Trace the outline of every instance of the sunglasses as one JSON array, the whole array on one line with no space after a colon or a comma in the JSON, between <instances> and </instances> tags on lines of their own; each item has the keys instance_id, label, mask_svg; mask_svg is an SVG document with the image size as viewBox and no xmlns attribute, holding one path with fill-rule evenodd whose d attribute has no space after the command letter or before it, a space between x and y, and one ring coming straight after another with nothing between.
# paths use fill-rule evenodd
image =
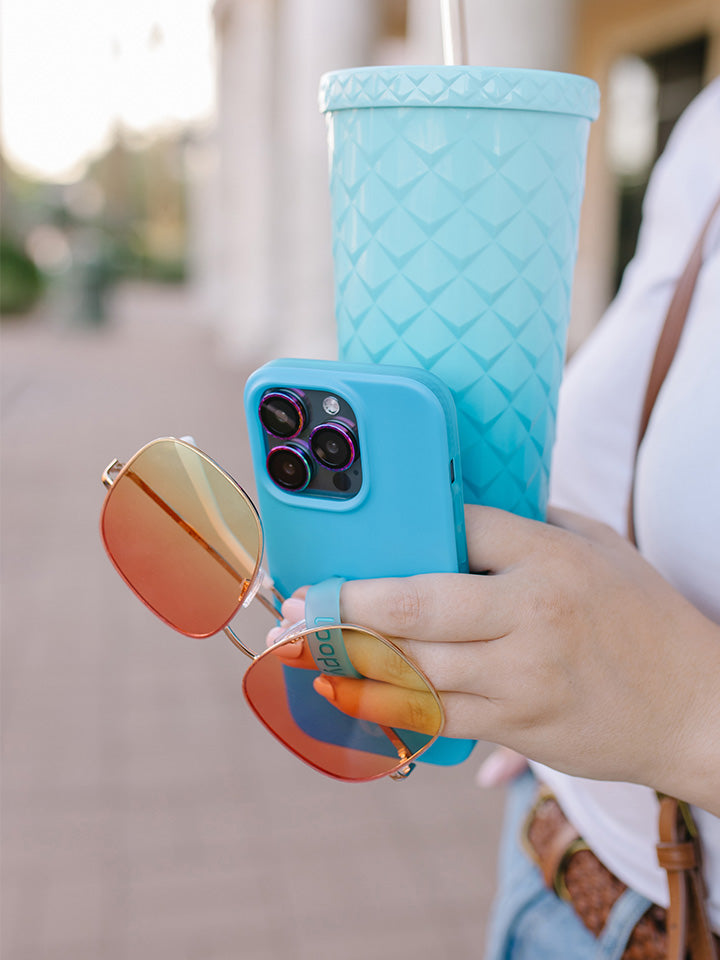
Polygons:
<instances>
[{"instance_id":1,"label":"sunglasses","mask_svg":"<svg viewBox=\"0 0 720 960\"><path fill-rule=\"evenodd\" d=\"M262 569L263 533L259 515L251 499L230 475L190 442L166 437L147 444L124 465L115 459L106 469L101 479L108 490L102 510L101 531L104 546L115 568L134 593L163 621L185 636L201 638L223 632L251 662L243 677L243 692L250 707L267 729L296 756L323 774L348 782L363 782L386 776L404 780L414 767L413 761L428 749L441 733L445 714L439 697L429 680L391 641L362 626L342 623L337 626L356 676L369 679L353 680L353 716L336 708L314 691L311 680L323 674L312 653L320 648L328 626L309 628L304 621L287 628L274 644L258 655L248 648L228 624L255 597L277 621L283 599ZM422 734L377 724L368 718L385 689L396 693L398 685L428 694ZM300 726L287 693L302 670L302 696L324 703L319 730L315 724L312 736ZM378 752L367 750L368 734L383 744ZM301 550L302 544L288 543L288 549Z\"/></svg>"}]
</instances>

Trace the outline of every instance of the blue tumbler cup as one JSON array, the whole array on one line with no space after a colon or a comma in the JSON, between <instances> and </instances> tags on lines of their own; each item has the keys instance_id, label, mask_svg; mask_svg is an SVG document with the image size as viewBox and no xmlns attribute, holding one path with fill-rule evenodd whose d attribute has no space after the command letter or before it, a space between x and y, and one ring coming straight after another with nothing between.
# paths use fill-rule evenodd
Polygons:
<instances>
[{"instance_id":1,"label":"blue tumbler cup","mask_svg":"<svg viewBox=\"0 0 720 960\"><path fill-rule=\"evenodd\" d=\"M545 517L558 392L562 374L590 123L598 114L599 90L589 78L545 71L458 66L407 66L351 69L327 74L321 80L320 105L328 124L336 315L341 360L419 365L443 379L453 392L458 411L466 502L484 503L540 520Z\"/></svg>"}]
</instances>

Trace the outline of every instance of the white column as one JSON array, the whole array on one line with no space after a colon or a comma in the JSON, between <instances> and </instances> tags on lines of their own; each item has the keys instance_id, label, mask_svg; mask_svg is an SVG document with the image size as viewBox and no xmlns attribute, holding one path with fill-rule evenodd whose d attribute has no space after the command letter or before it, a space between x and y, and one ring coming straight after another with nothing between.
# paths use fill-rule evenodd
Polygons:
<instances>
[{"instance_id":1,"label":"white column","mask_svg":"<svg viewBox=\"0 0 720 960\"><path fill-rule=\"evenodd\" d=\"M320 74L331 69L368 63L375 34L374 2L351 0L218 0L215 10L219 49L218 109L219 197L218 217L223 241L220 269L223 280L219 298L220 339L228 360L262 359L284 355L330 357L336 354L334 322L330 216L325 125L316 103Z\"/></svg>"},{"instance_id":2,"label":"white column","mask_svg":"<svg viewBox=\"0 0 720 960\"><path fill-rule=\"evenodd\" d=\"M189 289L194 299L199 320L217 325L222 303L224 278L220 268L225 244L222 232L224 226L221 214L221 188L218 165L217 131L213 128L197 134L187 146L185 153L185 165L188 187L188 250L190 277Z\"/></svg>"},{"instance_id":3,"label":"white column","mask_svg":"<svg viewBox=\"0 0 720 960\"><path fill-rule=\"evenodd\" d=\"M222 237L220 255L219 328L221 347L231 358L254 352L265 340L274 317L270 271L273 179L272 114L274 15L275 4L270 0L219 0L215 9L219 53L217 146L218 152L219 210L216 217Z\"/></svg>"},{"instance_id":4,"label":"white column","mask_svg":"<svg viewBox=\"0 0 720 960\"><path fill-rule=\"evenodd\" d=\"M273 264L278 302L273 352L287 355L332 358L337 354L334 318L330 212L325 121L318 109L318 83L323 72L368 63L375 32L373 14L374 4L363 0L282 0L279 6L277 43L275 56L277 121L274 141L277 177L274 197Z\"/></svg>"}]
</instances>

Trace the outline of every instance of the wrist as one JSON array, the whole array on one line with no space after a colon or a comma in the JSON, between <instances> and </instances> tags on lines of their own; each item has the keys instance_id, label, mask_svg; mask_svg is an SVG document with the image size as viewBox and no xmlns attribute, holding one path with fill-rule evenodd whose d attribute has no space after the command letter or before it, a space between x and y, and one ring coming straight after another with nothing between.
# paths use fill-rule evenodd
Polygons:
<instances>
[{"instance_id":1,"label":"wrist","mask_svg":"<svg viewBox=\"0 0 720 960\"><path fill-rule=\"evenodd\" d=\"M668 737L660 760L650 785L663 792L687 801L720 817L720 698L717 693L720 676L720 627L702 616L698 628L682 639L682 655L672 680L680 699L680 705L674 712L675 718L674 731Z\"/></svg>"}]
</instances>

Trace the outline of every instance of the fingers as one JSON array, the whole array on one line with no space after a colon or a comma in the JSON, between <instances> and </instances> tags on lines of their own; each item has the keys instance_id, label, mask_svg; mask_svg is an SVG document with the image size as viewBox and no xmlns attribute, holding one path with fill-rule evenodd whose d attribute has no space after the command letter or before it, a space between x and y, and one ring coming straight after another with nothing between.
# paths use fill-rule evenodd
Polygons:
<instances>
[{"instance_id":1,"label":"fingers","mask_svg":"<svg viewBox=\"0 0 720 960\"><path fill-rule=\"evenodd\" d=\"M322 674L313 682L314 690L344 713L358 719L369 720L383 726L414 731L432 736L438 733L442 724L442 713L435 698L427 691L413 691L376 681L334 677Z\"/></svg>"},{"instance_id":2,"label":"fingers","mask_svg":"<svg viewBox=\"0 0 720 960\"><path fill-rule=\"evenodd\" d=\"M283 602L281 610L282 614L284 620L292 624L304 619L305 613L305 609L304 594L308 591L305 587L302 597L295 594Z\"/></svg>"},{"instance_id":3,"label":"fingers","mask_svg":"<svg viewBox=\"0 0 720 960\"><path fill-rule=\"evenodd\" d=\"M386 643L369 633L348 627L336 632L342 636L342 643L353 666L364 678L394 685L405 690L427 690L427 684L416 668L410 665L394 645ZM315 631L303 635L296 626L291 633L292 639L282 640L273 644L268 652L288 666L327 672L325 666L316 664L312 650L313 642L310 638Z\"/></svg>"},{"instance_id":4,"label":"fingers","mask_svg":"<svg viewBox=\"0 0 720 960\"><path fill-rule=\"evenodd\" d=\"M452 657L447 644L431 643L418 643L396 639L392 644L382 642L372 635L344 626L342 635L346 651L355 669L364 677L390 684L404 690L423 690L427 688L427 677L436 689L466 693L472 693L479 684L489 686L488 682L482 683L484 674L489 668L491 653L482 651L481 656L471 650L469 644L453 644ZM300 635L289 641L275 642L267 654L283 662L284 666L318 671L310 646Z\"/></svg>"},{"instance_id":5,"label":"fingers","mask_svg":"<svg viewBox=\"0 0 720 960\"><path fill-rule=\"evenodd\" d=\"M547 513L547 523L541 523L494 508L467 504L465 508L465 517L470 569L474 572L502 573L547 544L548 538L553 539L553 528L560 528L594 540L617 540L618 534L608 525L582 515L556 507L549 507Z\"/></svg>"},{"instance_id":6,"label":"fingers","mask_svg":"<svg viewBox=\"0 0 720 960\"><path fill-rule=\"evenodd\" d=\"M463 739L482 739L492 742L500 742L507 733L503 719L503 713L492 699L477 695L442 693L440 697L444 711L444 719L436 698L428 691L412 691L376 681L339 677L323 674L313 679L314 690L342 712L349 716L399 730L411 730L431 736L441 733L447 737Z\"/></svg>"},{"instance_id":7,"label":"fingers","mask_svg":"<svg viewBox=\"0 0 720 960\"><path fill-rule=\"evenodd\" d=\"M306 586L302 591L302 597L298 595L294 595L284 601L281 608L282 618L281 622L266 633L266 646L271 646L275 644L291 626L304 619L304 596L307 590Z\"/></svg>"},{"instance_id":8,"label":"fingers","mask_svg":"<svg viewBox=\"0 0 720 960\"><path fill-rule=\"evenodd\" d=\"M404 690L427 690L427 683L415 667L409 664L395 646L381 641L373 635L346 626L341 632L346 652L356 670L365 678L393 685ZM271 647L272 656L280 660L287 666L323 671L325 667L318 667L314 659L310 644L305 636L299 635L294 639L280 642Z\"/></svg>"},{"instance_id":9,"label":"fingers","mask_svg":"<svg viewBox=\"0 0 720 960\"><path fill-rule=\"evenodd\" d=\"M300 637L296 639L288 642L281 642L271 648L265 655L271 655L280 660L287 666L297 668L314 670L318 669L311 652L304 638Z\"/></svg>"},{"instance_id":10,"label":"fingers","mask_svg":"<svg viewBox=\"0 0 720 960\"><path fill-rule=\"evenodd\" d=\"M322 673L313 680L314 689L345 714L381 725L433 735L439 733L442 717L437 699L422 676L399 655L393 646L345 627L343 633L348 651L357 667L363 671L363 678L357 679ZM477 677L477 664L470 657L467 672L459 671L460 680L454 681L450 687L439 686L438 682L451 666L441 660L437 676L433 677L436 687L445 691L441 695L445 710L445 734L452 737L477 737L477 730L487 724L488 736L484 739L493 739L497 733L491 722L496 710L495 685L477 683L467 677ZM295 638L280 642L263 655L279 659L284 666L318 671L305 636L299 633ZM418 649L424 654L435 647L447 651L447 645L419 644L404 643ZM451 669L457 673L458 662L454 662Z\"/></svg>"},{"instance_id":11,"label":"fingers","mask_svg":"<svg viewBox=\"0 0 720 960\"><path fill-rule=\"evenodd\" d=\"M546 542L549 527L493 508L468 505L466 512L470 568L478 572L489 572L492 576L472 576L456 574L430 574L411 577L347 582L342 586L341 613L343 621L369 627L388 637L435 642L489 640L505 636L514 626L517 597L513 595L513 585L503 575ZM305 588L300 588L283 605L284 624L303 619ZM272 631L270 639L277 639L278 631Z\"/></svg>"},{"instance_id":12,"label":"fingers","mask_svg":"<svg viewBox=\"0 0 720 960\"><path fill-rule=\"evenodd\" d=\"M410 577L346 582L341 591L341 613L343 622L366 626L389 638L413 639L428 642L464 642L495 639L505 635L514 625L515 603L512 584L501 577L460 574L429 574Z\"/></svg>"},{"instance_id":13,"label":"fingers","mask_svg":"<svg viewBox=\"0 0 720 960\"><path fill-rule=\"evenodd\" d=\"M414 668L407 663L394 647L383 643L370 634L345 628L341 631L347 652L355 668L363 677L393 685L404 690L427 690L427 684Z\"/></svg>"},{"instance_id":14,"label":"fingers","mask_svg":"<svg viewBox=\"0 0 720 960\"><path fill-rule=\"evenodd\" d=\"M494 508L468 504L465 508L465 519L470 571L477 573L502 573L523 559L537 547L538 537L543 538L546 525Z\"/></svg>"},{"instance_id":15,"label":"fingers","mask_svg":"<svg viewBox=\"0 0 720 960\"><path fill-rule=\"evenodd\" d=\"M606 524L582 515L566 510L555 507L549 507L547 515L548 523L555 527L571 532L590 540L601 543L617 543L620 536L613 528Z\"/></svg>"}]
</instances>

